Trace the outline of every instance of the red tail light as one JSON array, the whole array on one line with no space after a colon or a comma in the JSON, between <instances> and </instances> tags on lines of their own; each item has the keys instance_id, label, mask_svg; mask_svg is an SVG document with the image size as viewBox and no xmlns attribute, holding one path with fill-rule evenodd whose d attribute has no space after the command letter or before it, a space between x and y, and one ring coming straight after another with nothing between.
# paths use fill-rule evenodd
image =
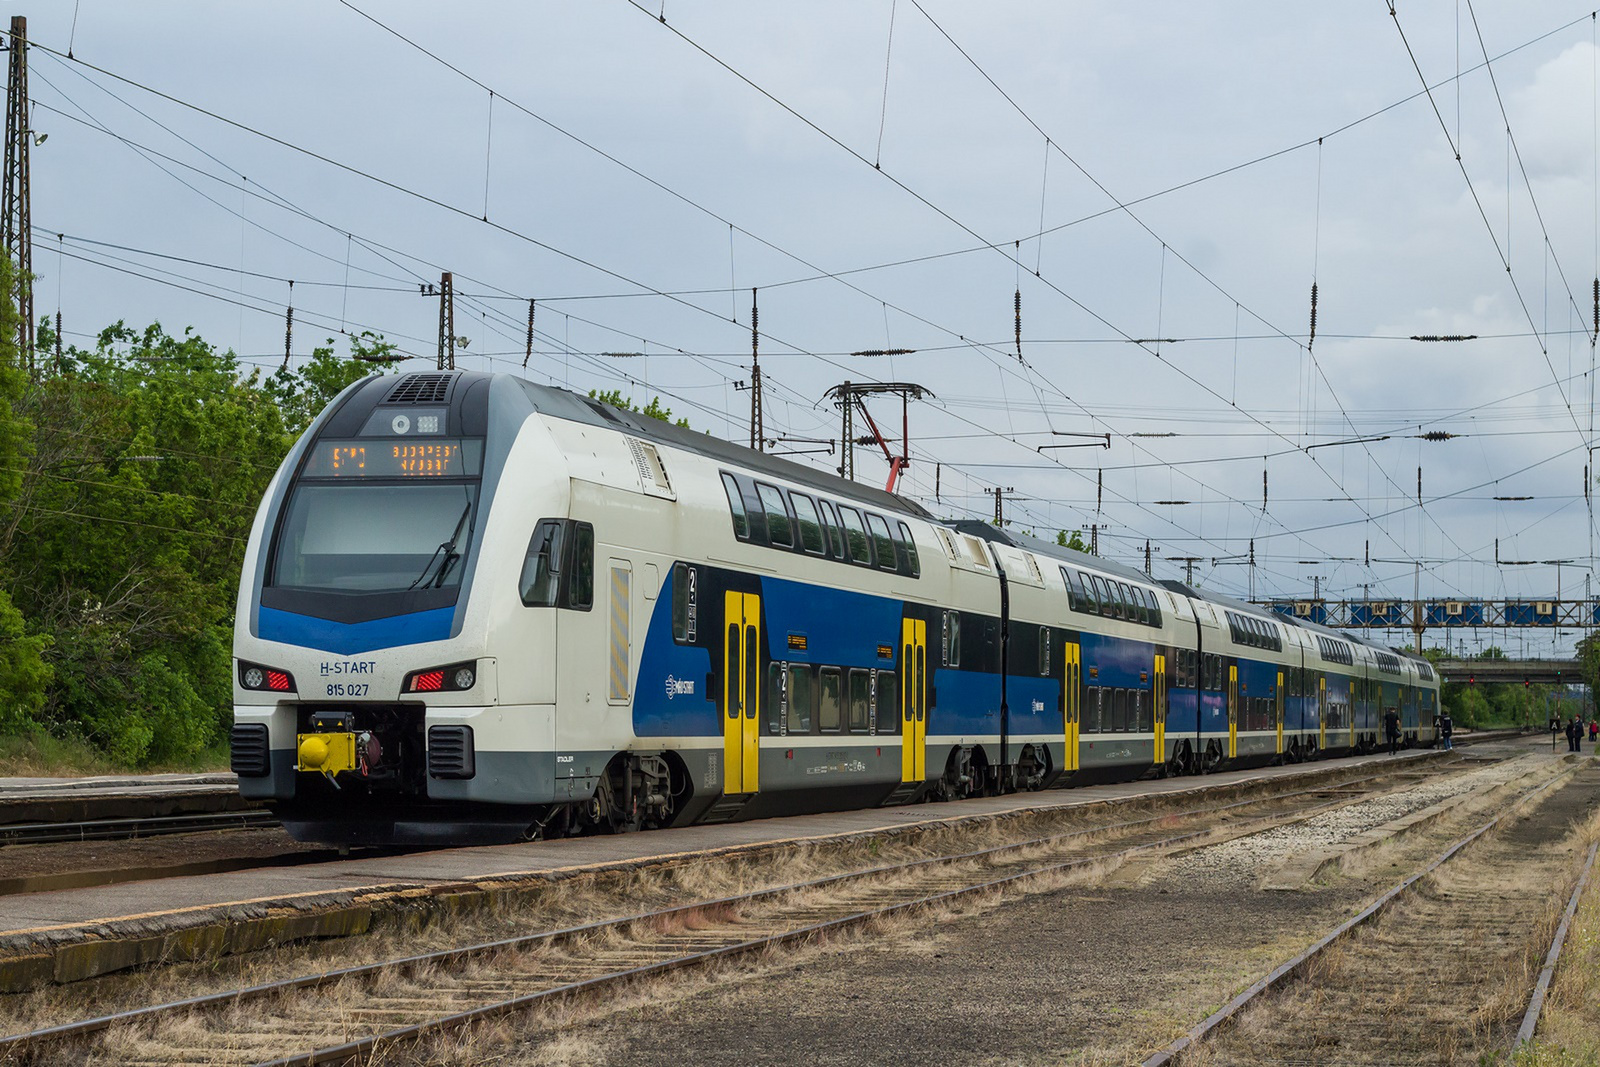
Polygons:
<instances>
[{"instance_id":1,"label":"red tail light","mask_svg":"<svg viewBox=\"0 0 1600 1067\"><path fill-rule=\"evenodd\" d=\"M472 689L477 681L476 663L472 661L415 671L405 676L401 689L402 693L460 692Z\"/></svg>"},{"instance_id":2,"label":"red tail light","mask_svg":"<svg viewBox=\"0 0 1600 1067\"><path fill-rule=\"evenodd\" d=\"M244 662L239 662L238 679L241 686L247 690L268 691L284 693L296 691L295 683L291 673L282 670Z\"/></svg>"}]
</instances>

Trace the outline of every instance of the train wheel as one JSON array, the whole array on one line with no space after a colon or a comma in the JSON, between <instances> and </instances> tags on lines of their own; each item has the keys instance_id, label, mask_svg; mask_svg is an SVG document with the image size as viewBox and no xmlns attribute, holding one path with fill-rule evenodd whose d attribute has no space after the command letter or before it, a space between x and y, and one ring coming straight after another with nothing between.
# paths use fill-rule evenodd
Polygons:
<instances>
[{"instance_id":1,"label":"train wheel","mask_svg":"<svg viewBox=\"0 0 1600 1067\"><path fill-rule=\"evenodd\" d=\"M1020 788L1029 791L1039 791L1049 771L1048 755L1037 750L1030 744L1024 751L1018 763L1016 780Z\"/></svg>"},{"instance_id":2,"label":"train wheel","mask_svg":"<svg viewBox=\"0 0 1600 1067\"><path fill-rule=\"evenodd\" d=\"M1165 765L1166 772L1173 776L1182 776L1189 773L1192 760L1190 745L1188 741L1184 740L1175 745L1172 757Z\"/></svg>"},{"instance_id":3,"label":"train wheel","mask_svg":"<svg viewBox=\"0 0 1600 1067\"><path fill-rule=\"evenodd\" d=\"M644 814L636 799L631 803L625 803L614 785L612 775L608 773L602 776L594 794L583 811L583 821L593 830L600 833L627 833L643 829Z\"/></svg>"},{"instance_id":4,"label":"train wheel","mask_svg":"<svg viewBox=\"0 0 1600 1067\"><path fill-rule=\"evenodd\" d=\"M948 758L944 772L931 794L941 800L955 800L964 798L972 794L972 771L970 759L970 749L959 747L952 750Z\"/></svg>"}]
</instances>

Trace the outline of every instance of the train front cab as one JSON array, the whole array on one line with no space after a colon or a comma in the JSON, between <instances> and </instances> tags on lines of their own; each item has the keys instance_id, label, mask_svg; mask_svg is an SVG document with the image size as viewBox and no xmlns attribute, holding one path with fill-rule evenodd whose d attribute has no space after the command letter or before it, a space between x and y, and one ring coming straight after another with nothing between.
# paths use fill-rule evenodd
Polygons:
<instances>
[{"instance_id":1,"label":"train front cab","mask_svg":"<svg viewBox=\"0 0 1600 1067\"><path fill-rule=\"evenodd\" d=\"M240 763L239 733L266 729L265 760L239 768L241 793L273 802L291 833L303 840L362 843L515 839L550 800L554 701L533 699L520 683L523 672L550 678L549 663L500 657L484 636L505 622L523 640L540 624L519 603L515 620L504 611L517 597L517 573L532 520L512 540L489 532L511 512L564 513L561 478L546 462L540 480L521 479L514 494L497 491L532 406L510 381L463 373L375 377L353 385L327 408L289 456L263 502L245 565L238 610L235 763ZM289 691L265 707L252 683L259 662L293 676ZM532 641L523 647L549 648L553 641Z\"/></svg>"}]
</instances>

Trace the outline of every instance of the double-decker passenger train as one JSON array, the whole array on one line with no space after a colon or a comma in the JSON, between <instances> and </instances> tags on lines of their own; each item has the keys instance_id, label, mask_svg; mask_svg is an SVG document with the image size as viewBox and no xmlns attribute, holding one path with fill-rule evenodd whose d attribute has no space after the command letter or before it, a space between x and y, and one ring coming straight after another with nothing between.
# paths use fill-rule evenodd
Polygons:
<instances>
[{"instance_id":1,"label":"double-decker passenger train","mask_svg":"<svg viewBox=\"0 0 1600 1067\"><path fill-rule=\"evenodd\" d=\"M344 844L478 841L698 823L1182 773L1375 749L1385 709L1399 709L1407 744L1432 743L1439 685L1426 661L982 523L939 521L909 500L570 393L499 374L429 372L367 378L339 394L295 445L272 480L252 527L237 610L233 763L243 795L270 803L296 838Z\"/></svg>"}]
</instances>

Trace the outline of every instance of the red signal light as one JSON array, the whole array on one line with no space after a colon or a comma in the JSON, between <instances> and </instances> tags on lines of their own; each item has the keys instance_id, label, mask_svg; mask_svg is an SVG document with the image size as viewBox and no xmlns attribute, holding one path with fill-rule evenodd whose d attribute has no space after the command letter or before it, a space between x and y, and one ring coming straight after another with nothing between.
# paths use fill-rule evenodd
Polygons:
<instances>
[{"instance_id":1,"label":"red signal light","mask_svg":"<svg viewBox=\"0 0 1600 1067\"><path fill-rule=\"evenodd\" d=\"M441 669L422 672L414 676L411 688L413 692L434 692L439 691L443 688L444 680L444 671Z\"/></svg>"},{"instance_id":2,"label":"red signal light","mask_svg":"<svg viewBox=\"0 0 1600 1067\"><path fill-rule=\"evenodd\" d=\"M268 669L266 673L266 688L273 691L285 692L291 690L290 676L285 672Z\"/></svg>"},{"instance_id":3,"label":"red signal light","mask_svg":"<svg viewBox=\"0 0 1600 1067\"><path fill-rule=\"evenodd\" d=\"M1475 675L1469 675L1469 685L1475 685Z\"/></svg>"}]
</instances>

